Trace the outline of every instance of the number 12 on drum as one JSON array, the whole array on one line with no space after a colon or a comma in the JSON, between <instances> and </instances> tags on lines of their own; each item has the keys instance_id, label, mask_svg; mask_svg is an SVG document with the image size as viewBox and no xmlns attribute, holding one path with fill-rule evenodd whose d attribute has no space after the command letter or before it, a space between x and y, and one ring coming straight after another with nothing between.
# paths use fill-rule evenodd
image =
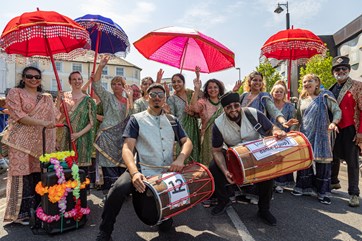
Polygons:
<instances>
[{"instance_id":1,"label":"number 12 on drum","mask_svg":"<svg viewBox=\"0 0 362 241\"><path fill-rule=\"evenodd\" d=\"M167 173L162 175L162 179L163 181L167 186L168 195L170 200L170 209L176 208L185 205L190 204L190 193L188 187L189 186L185 184L186 182L183 176L179 174L175 173Z\"/></svg>"}]
</instances>

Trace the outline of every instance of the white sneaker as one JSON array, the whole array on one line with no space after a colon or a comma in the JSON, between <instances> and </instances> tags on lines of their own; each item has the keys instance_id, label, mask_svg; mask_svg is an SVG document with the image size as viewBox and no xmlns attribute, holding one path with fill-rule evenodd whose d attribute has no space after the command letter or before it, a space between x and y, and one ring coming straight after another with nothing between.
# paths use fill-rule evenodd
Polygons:
<instances>
[{"instance_id":1,"label":"white sneaker","mask_svg":"<svg viewBox=\"0 0 362 241\"><path fill-rule=\"evenodd\" d=\"M275 192L282 194L283 192L283 188L280 186L276 186L275 188Z\"/></svg>"}]
</instances>

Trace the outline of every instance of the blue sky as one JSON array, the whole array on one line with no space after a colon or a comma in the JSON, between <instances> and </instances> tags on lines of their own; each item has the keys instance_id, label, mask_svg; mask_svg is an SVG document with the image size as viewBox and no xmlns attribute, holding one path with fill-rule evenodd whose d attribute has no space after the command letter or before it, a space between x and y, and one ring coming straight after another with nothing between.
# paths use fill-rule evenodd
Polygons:
<instances>
[{"instance_id":1,"label":"blue sky","mask_svg":"<svg viewBox=\"0 0 362 241\"><path fill-rule=\"evenodd\" d=\"M0 12L0 26L1 32L9 20L25 12L35 11L38 6L41 10L56 11L73 19L88 14L98 14L111 18L121 26L127 34L131 43L137 40L150 31L167 26L178 26L194 28L224 44L235 53L236 67L240 67L242 77L253 71L258 64L261 46L270 36L285 28L286 23L285 16L286 10L280 14L273 13L277 3L286 3L286 1L270 0L207 0L201 1L185 0L181 1L165 0L155 0L151 1L143 0L63 0L59 1L43 0L15 0L2 5ZM362 13L362 0L288 0L291 23L294 27L307 29L318 35L326 35L333 34ZM141 77L150 75L155 77L158 69L163 68L165 72L164 77L169 77L175 73L179 72L178 69L145 59L132 45L130 54L127 55L126 60L142 68ZM202 74L201 78L204 83L207 79L216 78L223 81L228 89L231 89L234 83L238 78L238 72L235 68L209 74ZM184 71L187 81L187 86L192 87L193 72Z\"/></svg>"}]
</instances>

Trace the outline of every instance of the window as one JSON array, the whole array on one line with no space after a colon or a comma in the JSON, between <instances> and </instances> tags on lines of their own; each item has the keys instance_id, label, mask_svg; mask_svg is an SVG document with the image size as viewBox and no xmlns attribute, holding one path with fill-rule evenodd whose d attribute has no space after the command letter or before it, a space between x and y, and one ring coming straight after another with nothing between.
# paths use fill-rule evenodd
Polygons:
<instances>
[{"instance_id":1,"label":"window","mask_svg":"<svg viewBox=\"0 0 362 241\"><path fill-rule=\"evenodd\" d=\"M52 79L51 82L50 90L53 91L58 91L57 84L57 83L56 79ZM61 86L62 84L62 80L60 80Z\"/></svg>"},{"instance_id":2,"label":"window","mask_svg":"<svg viewBox=\"0 0 362 241\"><path fill-rule=\"evenodd\" d=\"M122 67L116 67L116 71L115 75L120 76L124 76L124 68Z\"/></svg>"},{"instance_id":3,"label":"window","mask_svg":"<svg viewBox=\"0 0 362 241\"><path fill-rule=\"evenodd\" d=\"M102 75L108 75L108 66L105 66L102 71Z\"/></svg>"},{"instance_id":4,"label":"window","mask_svg":"<svg viewBox=\"0 0 362 241\"><path fill-rule=\"evenodd\" d=\"M72 68L73 73L75 71L79 71L81 74L82 70L82 64L80 63L73 63Z\"/></svg>"},{"instance_id":5,"label":"window","mask_svg":"<svg viewBox=\"0 0 362 241\"><path fill-rule=\"evenodd\" d=\"M102 82L102 86L107 90L108 90L108 83L106 82Z\"/></svg>"},{"instance_id":6,"label":"window","mask_svg":"<svg viewBox=\"0 0 362 241\"><path fill-rule=\"evenodd\" d=\"M56 69L58 72L62 72L62 62L56 62L55 61Z\"/></svg>"},{"instance_id":7,"label":"window","mask_svg":"<svg viewBox=\"0 0 362 241\"><path fill-rule=\"evenodd\" d=\"M134 78L139 79L139 70L135 69L134 72Z\"/></svg>"}]
</instances>

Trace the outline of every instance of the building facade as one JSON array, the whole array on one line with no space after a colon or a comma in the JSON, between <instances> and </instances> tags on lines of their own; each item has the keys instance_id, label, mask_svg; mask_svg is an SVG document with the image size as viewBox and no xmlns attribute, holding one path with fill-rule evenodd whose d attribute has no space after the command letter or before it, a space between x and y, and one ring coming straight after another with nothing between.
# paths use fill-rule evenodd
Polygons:
<instances>
[{"instance_id":1,"label":"building facade","mask_svg":"<svg viewBox=\"0 0 362 241\"><path fill-rule=\"evenodd\" d=\"M58 90L55 74L51 62L47 59L33 58L25 59L9 62L2 58L0 61L0 95L4 96L7 89L12 88L17 85L21 78L22 71L25 67L30 65L39 68L42 72L42 85L45 90L54 93ZM134 84L140 85L140 73L142 69L135 65L121 58L113 57L110 60L105 68L104 68L102 76L102 84L107 90L111 91L111 87L110 82L113 77L117 75L125 77L126 81L129 85ZM82 56L70 61L55 61L56 69L64 91L70 91L70 86L68 82L68 77L71 72L75 71L79 71L82 75L85 83L91 75L93 68L93 60L91 56Z\"/></svg>"}]
</instances>

